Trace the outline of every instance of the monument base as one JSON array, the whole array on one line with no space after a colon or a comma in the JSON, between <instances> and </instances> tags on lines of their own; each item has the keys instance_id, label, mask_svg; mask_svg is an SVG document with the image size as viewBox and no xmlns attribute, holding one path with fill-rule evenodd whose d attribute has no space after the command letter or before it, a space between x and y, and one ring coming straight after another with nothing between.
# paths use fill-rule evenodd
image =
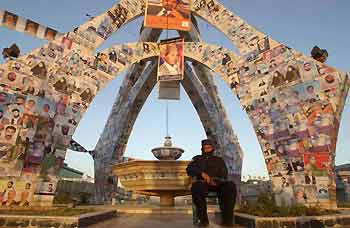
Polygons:
<instances>
[{"instance_id":1,"label":"monument base","mask_svg":"<svg viewBox=\"0 0 350 228\"><path fill-rule=\"evenodd\" d=\"M174 195L170 193L160 193L160 205L163 206L174 206L175 204Z\"/></svg>"},{"instance_id":2,"label":"monument base","mask_svg":"<svg viewBox=\"0 0 350 228\"><path fill-rule=\"evenodd\" d=\"M174 206L175 202L174 198L177 196L190 195L190 186L191 182L186 172L186 168L189 162L189 161L159 160L159 161L153 160L155 161L133 161L115 165L112 172L118 177L122 185L127 189L141 194L160 197L160 205L165 207Z\"/></svg>"}]
</instances>

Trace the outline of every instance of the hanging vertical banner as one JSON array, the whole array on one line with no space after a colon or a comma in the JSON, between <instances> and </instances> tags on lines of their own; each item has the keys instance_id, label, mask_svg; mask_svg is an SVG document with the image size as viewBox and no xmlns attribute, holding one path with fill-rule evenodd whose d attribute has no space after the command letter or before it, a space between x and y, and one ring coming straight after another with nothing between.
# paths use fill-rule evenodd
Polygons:
<instances>
[{"instance_id":1,"label":"hanging vertical banner","mask_svg":"<svg viewBox=\"0 0 350 228\"><path fill-rule=\"evenodd\" d=\"M180 81L160 81L158 84L158 99L171 100L179 100L180 98Z\"/></svg>"},{"instance_id":2,"label":"hanging vertical banner","mask_svg":"<svg viewBox=\"0 0 350 228\"><path fill-rule=\"evenodd\" d=\"M162 40L159 46L160 50L158 65L158 81L169 81L182 80L184 72L184 42L183 38L176 38L174 39Z\"/></svg>"},{"instance_id":3,"label":"hanging vertical banner","mask_svg":"<svg viewBox=\"0 0 350 228\"><path fill-rule=\"evenodd\" d=\"M147 2L145 16L144 25L145 27L165 29L170 29L188 31L190 30L190 0L148 0Z\"/></svg>"}]
</instances>

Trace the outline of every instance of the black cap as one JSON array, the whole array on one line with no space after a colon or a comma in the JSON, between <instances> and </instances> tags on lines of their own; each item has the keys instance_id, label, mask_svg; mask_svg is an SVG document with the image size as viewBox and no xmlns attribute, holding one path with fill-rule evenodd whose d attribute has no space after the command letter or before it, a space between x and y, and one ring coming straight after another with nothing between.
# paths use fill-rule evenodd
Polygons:
<instances>
[{"instance_id":1,"label":"black cap","mask_svg":"<svg viewBox=\"0 0 350 228\"><path fill-rule=\"evenodd\" d=\"M205 139L201 141L202 148L204 145L209 145L214 146L214 144L212 140L208 139Z\"/></svg>"}]
</instances>

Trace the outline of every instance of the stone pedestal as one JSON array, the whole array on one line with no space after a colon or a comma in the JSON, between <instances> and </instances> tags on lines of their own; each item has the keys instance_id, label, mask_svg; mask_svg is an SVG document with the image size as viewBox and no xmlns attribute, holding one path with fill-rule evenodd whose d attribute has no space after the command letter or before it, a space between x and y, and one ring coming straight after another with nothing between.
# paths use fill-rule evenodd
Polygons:
<instances>
[{"instance_id":1,"label":"stone pedestal","mask_svg":"<svg viewBox=\"0 0 350 228\"><path fill-rule=\"evenodd\" d=\"M151 161L143 161L134 161L118 164L114 166L113 171L114 175L118 176L121 183L127 190L130 190L141 194L160 197L160 202L161 206L174 206L174 198L177 196L190 195L190 179L186 172L186 167L190 161L157 160Z\"/></svg>"},{"instance_id":2,"label":"stone pedestal","mask_svg":"<svg viewBox=\"0 0 350 228\"><path fill-rule=\"evenodd\" d=\"M163 206L174 206L175 204L175 200L174 200L175 198L173 194L171 193L166 192L164 193L160 193L160 205Z\"/></svg>"},{"instance_id":3,"label":"stone pedestal","mask_svg":"<svg viewBox=\"0 0 350 228\"><path fill-rule=\"evenodd\" d=\"M53 205L53 203L54 195L34 195L33 198L33 203L32 201L30 205L33 206L48 207L52 207Z\"/></svg>"}]
</instances>

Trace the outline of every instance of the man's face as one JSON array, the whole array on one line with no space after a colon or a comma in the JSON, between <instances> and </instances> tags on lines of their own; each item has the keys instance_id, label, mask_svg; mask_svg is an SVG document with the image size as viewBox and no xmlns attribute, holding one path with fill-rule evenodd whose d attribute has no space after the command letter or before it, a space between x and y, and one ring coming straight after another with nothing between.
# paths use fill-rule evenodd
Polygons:
<instances>
[{"instance_id":1,"label":"man's face","mask_svg":"<svg viewBox=\"0 0 350 228\"><path fill-rule=\"evenodd\" d=\"M304 70L306 71L310 71L311 69L311 64L309 63L305 63L304 66Z\"/></svg>"},{"instance_id":2,"label":"man's face","mask_svg":"<svg viewBox=\"0 0 350 228\"><path fill-rule=\"evenodd\" d=\"M46 38L49 40L53 40L55 36L55 35L54 31L50 30L48 30L46 34Z\"/></svg>"},{"instance_id":3,"label":"man's face","mask_svg":"<svg viewBox=\"0 0 350 228\"><path fill-rule=\"evenodd\" d=\"M198 52L202 52L203 50L203 46L201 44L198 48Z\"/></svg>"},{"instance_id":4,"label":"man's face","mask_svg":"<svg viewBox=\"0 0 350 228\"><path fill-rule=\"evenodd\" d=\"M176 64L178 59L178 55L177 48L175 47L171 47L168 54L165 57L166 62L170 64L170 65L174 65Z\"/></svg>"},{"instance_id":5,"label":"man's face","mask_svg":"<svg viewBox=\"0 0 350 228\"><path fill-rule=\"evenodd\" d=\"M79 106L77 105L73 105L72 110L73 113L77 113L79 110Z\"/></svg>"},{"instance_id":6,"label":"man's face","mask_svg":"<svg viewBox=\"0 0 350 228\"><path fill-rule=\"evenodd\" d=\"M29 23L27 26L27 32L31 33L32 34L36 34L37 30L37 26L34 24L33 23Z\"/></svg>"},{"instance_id":7,"label":"man's face","mask_svg":"<svg viewBox=\"0 0 350 228\"><path fill-rule=\"evenodd\" d=\"M12 188L13 185L12 182L8 182L7 186L8 188Z\"/></svg>"},{"instance_id":8,"label":"man's face","mask_svg":"<svg viewBox=\"0 0 350 228\"><path fill-rule=\"evenodd\" d=\"M15 24L15 20L14 16L10 15L6 15L5 22L6 25L12 28L12 26L13 28Z\"/></svg>"},{"instance_id":9,"label":"man's face","mask_svg":"<svg viewBox=\"0 0 350 228\"><path fill-rule=\"evenodd\" d=\"M12 138L14 135L16 130L12 128L7 128L5 131L5 138L8 139L12 139Z\"/></svg>"},{"instance_id":10,"label":"man's face","mask_svg":"<svg viewBox=\"0 0 350 228\"><path fill-rule=\"evenodd\" d=\"M35 101L31 100L29 101L28 102L28 108L33 108L34 106L34 102Z\"/></svg>"},{"instance_id":11,"label":"man's face","mask_svg":"<svg viewBox=\"0 0 350 228\"><path fill-rule=\"evenodd\" d=\"M206 153L211 153L214 149L215 148L211 145L204 145L203 147L203 151Z\"/></svg>"},{"instance_id":12,"label":"man's face","mask_svg":"<svg viewBox=\"0 0 350 228\"><path fill-rule=\"evenodd\" d=\"M23 105L24 103L24 99L22 97L18 97L17 99L16 97L16 104L19 105Z\"/></svg>"},{"instance_id":13,"label":"man's face","mask_svg":"<svg viewBox=\"0 0 350 228\"><path fill-rule=\"evenodd\" d=\"M314 94L314 88L312 87L308 87L307 90L308 93L310 94Z\"/></svg>"},{"instance_id":14,"label":"man's face","mask_svg":"<svg viewBox=\"0 0 350 228\"><path fill-rule=\"evenodd\" d=\"M64 38L62 42L65 47L69 49L71 48L72 43L70 39L66 38Z\"/></svg>"},{"instance_id":15,"label":"man's face","mask_svg":"<svg viewBox=\"0 0 350 228\"><path fill-rule=\"evenodd\" d=\"M175 9L177 5L177 1L175 0L162 0L162 4L165 9L171 11L169 10L173 10Z\"/></svg>"},{"instance_id":16,"label":"man's face","mask_svg":"<svg viewBox=\"0 0 350 228\"><path fill-rule=\"evenodd\" d=\"M101 61L107 62L108 57L107 56L107 55L102 53L100 56Z\"/></svg>"},{"instance_id":17,"label":"man's face","mask_svg":"<svg viewBox=\"0 0 350 228\"><path fill-rule=\"evenodd\" d=\"M302 199L304 196L304 192L301 190L300 189L297 193L297 197L298 199Z\"/></svg>"},{"instance_id":18,"label":"man's face","mask_svg":"<svg viewBox=\"0 0 350 228\"><path fill-rule=\"evenodd\" d=\"M23 124L25 124L29 122L29 116L28 115L24 115L23 118Z\"/></svg>"},{"instance_id":19,"label":"man's face","mask_svg":"<svg viewBox=\"0 0 350 228\"><path fill-rule=\"evenodd\" d=\"M61 131L63 135L68 135L69 129L69 127L65 125L61 126Z\"/></svg>"},{"instance_id":20,"label":"man's face","mask_svg":"<svg viewBox=\"0 0 350 228\"><path fill-rule=\"evenodd\" d=\"M1 93L0 96L0 102L5 102L7 99L7 95L3 93Z\"/></svg>"},{"instance_id":21,"label":"man's face","mask_svg":"<svg viewBox=\"0 0 350 228\"><path fill-rule=\"evenodd\" d=\"M313 164L317 163L316 162L315 156L314 158L313 155L310 159L310 163Z\"/></svg>"},{"instance_id":22,"label":"man's face","mask_svg":"<svg viewBox=\"0 0 350 228\"><path fill-rule=\"evenodd\" d=\"M44 113L48 113L50 109L50 106L47 104L46 103L43 107L43 111Z\"/></svg>"},{"instance_id":23,"label":"man's face","mask_svg":"<svg viewBox=\"0 0 350 228\"><path fill-rule=\"evenodd\" d=\"M19 117L19 111L18 110L14 110L13 112L13 116L16 118Z\"/></svg>"},{"instance_id":24,"label":"man's face","mask_svg":"<svg viewBox=\"0 0 350 228\"><path fill-rule=\"evenodd\" d=\"M8 80L11 81L15 81L16 79L16 74L14 72L10 72L8 75Z\"/></svg>"},{"instance_id":25,"label":"man's face","mask_svg":"<svg viewBox=\"0 0 350 228\"><path fill-rule=\"evenodd\" d=\"M268 142L265 146L267 151L268 150L270 149L270 144Z\"/></svg>"}]
</instances>

